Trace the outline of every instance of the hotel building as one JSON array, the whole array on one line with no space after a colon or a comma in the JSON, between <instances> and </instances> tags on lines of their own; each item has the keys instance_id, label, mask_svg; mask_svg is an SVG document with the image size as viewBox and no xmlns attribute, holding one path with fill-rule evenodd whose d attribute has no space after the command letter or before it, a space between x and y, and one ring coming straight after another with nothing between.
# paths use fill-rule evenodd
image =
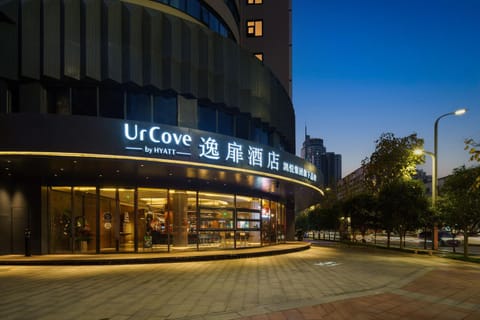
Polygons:
<instances>
[{"instance_id":1,"label":"hotel building","mask_svg":"<svg viewBox=\"0 0 480 320\"><path fill-rule=\"evenodd\" d=\"M295 115L291 100L289 64L278 63L276 54L289 61L291 46L281 46L283 52L258 51L254 40L265 42L285 39L290 44L291 23L268 17L280 13L261 10L261 6L273 1L290 14L290 0L224 0L157 0L5 0L0 3L0 185L0 254L23 253L28 242L33 254L133 252L158 252L182 249L198 250L253 247L272 245L294 239L294 212L319 201L322 194L316 167L295 155ZM270 38L268 21L287 24L288 28L277 29L285 34ZM248 16L252 5L257 11Z\"/></svg>"}]
</instances>

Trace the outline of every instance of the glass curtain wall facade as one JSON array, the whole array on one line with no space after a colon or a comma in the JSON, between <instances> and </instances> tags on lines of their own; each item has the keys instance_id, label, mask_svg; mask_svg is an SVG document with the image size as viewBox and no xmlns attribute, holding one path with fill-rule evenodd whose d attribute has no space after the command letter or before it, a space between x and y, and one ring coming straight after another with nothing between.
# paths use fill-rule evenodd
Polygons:
<instances>
[{"instance_id":1,"label":"glass curtain wall facade","mask_svg":"<svg viewBox=\"0 0 480 320\"><path fill-rule=\"evenodd\" d=\"M48 246L49 253L102 253L125 252L167 252L174 249L204 250L213 249L228 249L266 246L285 242L285 207L282 203L259 198L241 195L154 188L81 187L47 186Z\"/></svg>"}]
</instances>

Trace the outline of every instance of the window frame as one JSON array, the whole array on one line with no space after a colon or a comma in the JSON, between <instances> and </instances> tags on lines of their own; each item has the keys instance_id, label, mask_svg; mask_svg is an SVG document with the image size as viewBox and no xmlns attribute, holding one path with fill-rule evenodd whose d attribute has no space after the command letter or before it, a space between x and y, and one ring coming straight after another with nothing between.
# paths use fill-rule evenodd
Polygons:
<instances>
[{"instance_id":1,"label":"window frame","mask_svg":"<svg viewBox=\"0 0 480 320\"><path fill-rule=\"evenodd\" d=\"M263 19L249 19L251 20L246 20L246 33L247 37L263 37L264 34L263 29Z\"/></svg>"}]
</instances>

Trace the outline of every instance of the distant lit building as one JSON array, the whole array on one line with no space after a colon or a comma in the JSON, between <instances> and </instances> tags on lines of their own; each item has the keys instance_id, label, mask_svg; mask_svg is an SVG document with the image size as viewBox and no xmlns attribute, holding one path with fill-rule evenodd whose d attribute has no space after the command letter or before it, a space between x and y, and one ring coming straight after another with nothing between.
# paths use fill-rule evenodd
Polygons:
<instances>
[{"instance_id":1,"label":"distant lit building","mask_svg":"<svg viewBox=\"0 0 480 320\"><path fill-rule=\"evenodd\" d=\"M326 147L324 145L323 139L317 138L311 138L309 135L305 134L305 140L302 145L301 154L302 158L314 164L322 173L321 181L324 186L329 187L335 186L337 182L341 179L342 166L341 155L326 151Z\"/></svg>"},{"instance_id":2,"label":"distant lit building","mask_svg":"<svg viewBox=\"0 0 480 320\"><path fill-rule=\"evenodd\" d=\"M337 198L340 200L344 199L363 193L366 189L364 181L365 181L365 171L364 167L360 167L351 173L347 175L337 182Z\"/></svg>"},{"instance_id":3,"label":"distant lit building","mask_svg":"<svg viewBox=\"0 0 480 320\"><path fill-rule=\"evenodd\" d=\"M413 178L420 181L424 184L425 188L425 193L430 196L431 196L432 190L432 177L431 175L427 175L425 171L420 169L417 169L416 173Z\"/></svg>"}]
</instances>

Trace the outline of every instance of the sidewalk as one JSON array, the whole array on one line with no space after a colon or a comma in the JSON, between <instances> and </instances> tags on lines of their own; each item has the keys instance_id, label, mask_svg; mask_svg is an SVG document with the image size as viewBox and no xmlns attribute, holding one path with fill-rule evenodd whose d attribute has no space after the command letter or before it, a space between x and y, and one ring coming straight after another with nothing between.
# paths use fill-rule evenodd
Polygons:
<instances>
[{"instance_id":1,"label":"sidewalk","mask_svg":"<svg viewBox=\"0 0 480 320\"><path fill-rule=\"evenodd\" d=\"M279 246L234 251L235 255L269 255L239 259L212 260L219 258L218 252L183 252L179 263L158 263L86 266L65 265L43 266L0 266L0 286L2 290L0 305L0 319L19 320L31 319L42 320L90 320L94 319L123 320L230 320L237 319L250 320L383 319L414 319L427 320L480 319L480 265L433 256L363 247L332 246L326 247L310 246L306 242ZM77 258L84 261L119 262L114 259L139 261L143 254L127 255L112 254L105 257L90 256ZM60 260L55 255L28 258L16 256L2 259L11 261L19 260L70 261L74 258ZM288 254L274 254L271 249L286 250L295 248L299 250ZM147 254L151 262L167 254ZM187 261L196 257L210 261Z\"/></svg>"},{"instance_id":2,"label":"sidewalk","mask_svg":"<svg viewBox=\"0 0 480 320\"><path fill-rule=\"evenodd\" d=\"M245 248L233 250L214 250L194 251L172 250L169 254L168 252L152 253L119 253L97 254L61 254L33 255L29 257L22 255L0 255L0 265L111 265L134 264L163 263L186 262L216 260L247 258L283 254L310 249L310 243L302 242L286 242L288 243L271 246L252 248Z\"/></svg>"},{"instance_id":3,"label":"sidewalk","mask_svg":"<svg viewBox=\"0 0 480 320\"><path fill-rule=\"evenodd\" d=\"M384 319L398 320L403 319L428 320L453 320L457 319L468 320L475 320L480 319L480 280L478 271L447 268L433 270L405 285L399 288L393 288L388 292L377 294L367 294L361 297L346 299L338 299L338 297L333 301L311 306L290 309L272 313L241 318L243 320L285 320L289 319L302 320L327 319L359 319L363 320Z\"/></svg>"}]
</instances>

